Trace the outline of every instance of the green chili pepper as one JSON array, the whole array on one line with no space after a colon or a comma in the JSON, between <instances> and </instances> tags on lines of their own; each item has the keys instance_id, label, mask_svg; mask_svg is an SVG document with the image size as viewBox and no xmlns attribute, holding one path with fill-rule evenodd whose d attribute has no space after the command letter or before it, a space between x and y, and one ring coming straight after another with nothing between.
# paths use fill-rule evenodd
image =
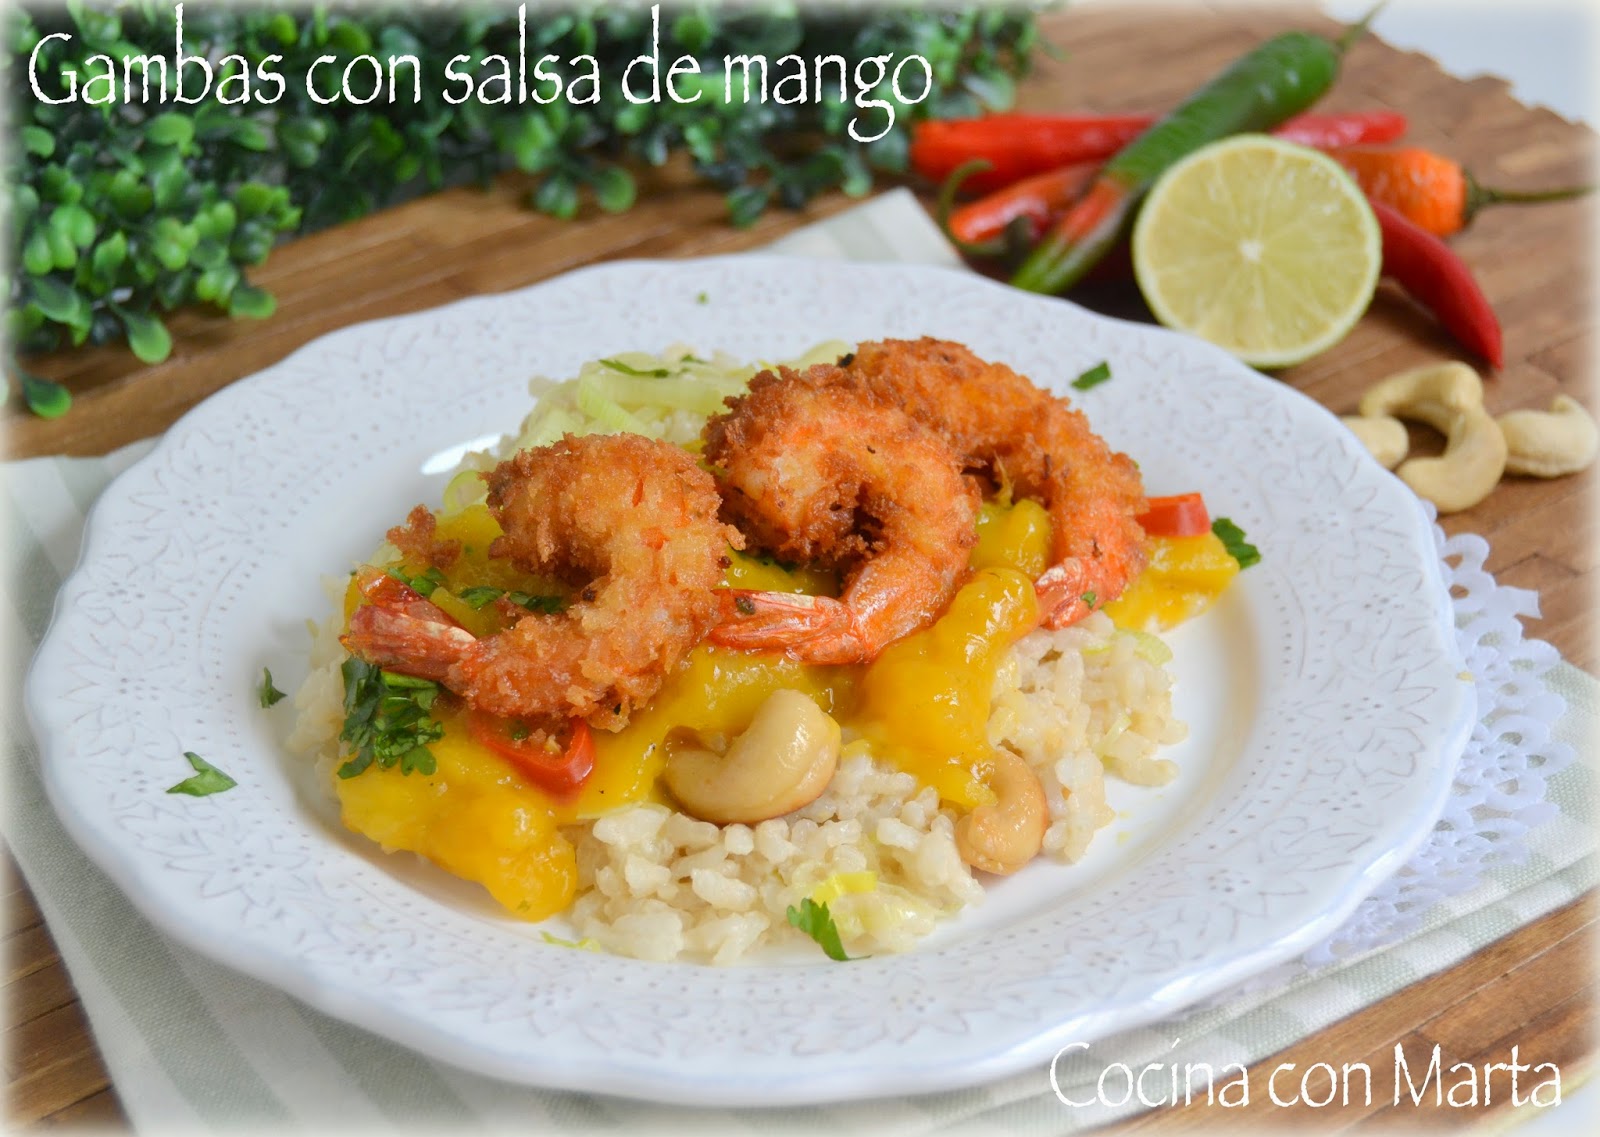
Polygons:
<instances>
[{"instance_id":1,"label":"green chili pepper","mask_svg":"<svg viewBox=\"0 0 1600 1137\"><path fill-rule=\"evenodd\" d=\"M1326 92L1336 78L1343 53L1383 7L1381 3L1335 42L1304 32L1290 32L1274 38L1241 58L1112 157L1083 197L1063 217L1023 263L1010 282L1027 291L1058 294L1077 282L1122 236L1144 194L1166 169L1208 143L1241 132L1266 131L1305 110Z\"/></svg>"}]
</instances>

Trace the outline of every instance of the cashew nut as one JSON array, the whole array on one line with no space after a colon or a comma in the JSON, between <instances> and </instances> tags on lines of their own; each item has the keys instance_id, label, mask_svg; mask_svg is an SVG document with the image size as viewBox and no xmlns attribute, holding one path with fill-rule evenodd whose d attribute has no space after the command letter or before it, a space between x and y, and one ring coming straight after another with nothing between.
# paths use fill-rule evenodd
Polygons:
<instances>
[{"instance_id":1,"label":"cashew nut","mask_svg":"<svg viewBox=\"0 0 1600 1137\"><path fill-rule=\"evenodd\" d=\"M747 729L721 755L700 747L677 747L670 750L664 775L667 786L688 814L707 822L751 824L786 814L815 800L825 790L837 766L842 736L837 722L801 692L784 689L773 692L760 706Z\"/></svg>"},{"instance_id":2,"label":"cashew nut","mask_svg":"<svg viewBox=\"0 0 1600 1137\"><path fill-rule=\"evenodd\" d=\"M1020 869L1040 852L1048 819L1045 795L1038 778L1024 760L1009 750L997 749L995 769L990 784L997 797L996 803L980 805L956 822L955 839L961 859L972 867L994 874L1007 875Z\"/></svg>"},{"instance_id":3,"label":"cashew nut","mask_svg":"<svg viewBox=\"0 0 1600 1137\"><path fill-rule=\"evenodd\" d=\"M1434 503L1442 514L1466 509L1482 501L1498 482L1506 466L1507 445L1499 426L1483 407L1482 382L1473 369L1461 363L1426 365L1391 377L1376 384L1362 398L1359 409L1363 416L1386 415L1423 422L1446 434L1446 448L1439 457L1412 459L1401 464L1395 472L1420 496Z\"/></svg>"},{"instance_id":4,"label":"cashew nut","mask_svg":"<svg viewBox=\"0 0 1600 1137\"><path fill-rule=\"evenodd\" d=\"M1497 418L1508 448L1507 472L1548 478L1578 472L1593 463L1600 448L1600 434L1594 420L1583 406L1567 395L1556 395L1549 412L1522 410L1510 412Z\"/></svg>"},{"instance_id":5,"label":"cashew nut","mask_svg":"<svg viewBox=\"0 0 1600 1137\"><path fill-rule=\"evenodd\" d=\"M1482 384L1477 373L1468 365L1456 362L1425 365L1392 375L1369 388L1360 401L1359 412L1362 416L1390 415L1424 422L1443 432L1447 431L1451 419L1460 413L1483 406Z\"/></svg>"},{"instance_id":6,"label":"cashew nut","mask_svg":"<svg viewBox=\"0 0 1600 1137\"><path fill-rule=\"evenodd\" d=\"M1400 420L1388 415L1349 415L1341 417L1341 421L1353 432L1361 443L1385 469L1393 469L1405 458L1409 445L1408 434L1404 425Z\"/></svg>"}]
</instances>

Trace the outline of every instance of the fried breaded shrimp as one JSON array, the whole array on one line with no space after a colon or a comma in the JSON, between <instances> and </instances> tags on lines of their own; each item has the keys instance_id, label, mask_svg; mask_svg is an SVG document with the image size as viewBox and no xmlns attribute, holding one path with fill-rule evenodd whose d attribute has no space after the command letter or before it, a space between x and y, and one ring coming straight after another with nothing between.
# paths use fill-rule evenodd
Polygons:
<instances>
[{"instance_id":1,"label":"fried breaded shrimp","mask_svg":"<svg viewBox=\"0 0 1600 1137\"><path fill-rule=\"evenodd\" d=\"M1045 625L1056 628L1068 626L1117 596L1143 566L1143 532L1136 519L1146 503L1137 467L1127 455L1115 452L1092 430L1082 413L1005 365L982 360L961 344L924 337L916 341L890 340L862 343L841 368L811 369L808 382L847 382L906 412L944 438L959 456L965 470L983 474L998 484L1009 483L1016 495L1037 500L1047 508L1053 525L1052 565L1036 582Z\"/></svg>"},{"instance_id":2,"label":"fried breaded shrimp","mask_svg":"<svg viewBox=\"0 0 1600 1137\"><path fill-rule=\"evenodd\" d=\"M486 475L489 507L504 531L489 551L532 573L559 578L577 590L577 598L560 614L526 614L506 631L479 640L416 594L388 604L373 596L353 613L344 644L352 653L395 671L436 679L480 711L527 720L581 718L602 729L618 729L717 620L721 605L713 590L720 584L729 546L743 547L739 532L717 520L720 502L714 481L686 451L636 434L566 436L551 446L521 451Z\"/></svg>"},{"instance_id":3,"label":"fried breaded shrimp","mask_svg":"<svg viewBox=\"0 0 1600 1137\"><path fill-rule=\"evenodd\" d=\"M842 385L802 382L793 370L757 374L745 395L729 401L730 411L707 421L705 458L721 470L725 517L735 522L755 544L786 560L823 563L847 571L840 599L727 590L726 621L711 632L713 643L747 649L781 649L793 659L832 664L868 661L890 643L932 622L945 608L965 572L976 534L977 493L961 475L955 455L935 434L898 411Z\"/></svg>"}]
</instances>

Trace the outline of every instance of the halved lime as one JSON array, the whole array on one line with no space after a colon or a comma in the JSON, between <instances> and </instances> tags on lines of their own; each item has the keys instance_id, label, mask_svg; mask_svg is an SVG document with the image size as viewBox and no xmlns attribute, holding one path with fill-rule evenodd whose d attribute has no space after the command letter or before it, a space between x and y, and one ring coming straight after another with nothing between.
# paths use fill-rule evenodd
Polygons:
<instances>
[{"instance_id":1,"label":"halved lime","mask_svg":"<svg viewBox=\"0 0 1600 1137\"><path fill-rule=\"evenodd\" d=\"M1260 367L1283 367L1306 360L1341 340L1369 306L1381 270L1382 248L1379 227L1358 185L1336 161L1314 150L1264 135L1246 134L1209 144L1171 167L1148 193L1133 231L1132 252L1138 284L1155 317L1165 325L1197 335Z\"/></svg>"}]
</instances>

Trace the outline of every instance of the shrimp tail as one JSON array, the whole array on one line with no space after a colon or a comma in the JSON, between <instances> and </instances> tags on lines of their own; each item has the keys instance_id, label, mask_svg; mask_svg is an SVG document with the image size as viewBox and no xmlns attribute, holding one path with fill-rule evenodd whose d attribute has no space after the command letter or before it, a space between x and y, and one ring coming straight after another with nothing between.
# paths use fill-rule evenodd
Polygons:
<instances>
[{"instance_id":1,"label":"shrimp tail","mask_svg":"<svg viewBox=\"0 0 1600 1137\"><path fill-rule=\"evenodd\" d=\"M1041 625L1048 628L1064 628L1086 617L1092 611L1097 598L1090 586L1090 575L1083 561L1077 558L1068 558L1050 567L1035 580L1035 590L1039 606Z\"/></svg>"},{"instance_id":2,"label":"shrimp tail","mask_svg":"<svg viewBox=\"0 0 1600 1137\"><path fill-rule=\"evenodd\" d=\"M1120 595L1128 581L1137 576L1144 564L1142 550L1138 544L1123 544L1120 555L1100 558L1067 557L1049 568L1035 580L1035 589L1040 608L1042 626L1052 629L1065 628L1083 619Z\"/></svg>"},{"instance_id":3,"label":"shrimp tail","mask_svg":"<svg viewBox=\"0 0 1600 1137\"><path fill-rule=\"evenodd\" d=\"M398 577L369 565L359 569L356 575L356 585L365 602L394 612L409 615L424 621L456 625L455 620Z\"/></svg>"},{"instance_id":4,"label":"shrimp tail","mask_svg":"<svg viewBox=\"0 0 1600 1137\"><path fill-rule=\"evenodd\" d=\"M444 680L451 668L478 640L436 605L396 577L368 566L359 571L356 584L365 602L352 612L346 633L339 640L346 650L370 663L398 673L436 681Z\"/></svg>"},{"instance_id":5,"label":"shrimp tail","mask_svg":"<svg viewBox=\"0 0 1600 1137\"><path fill-rule=\"evenodd\" d=\"M451 669L478 641L470 632L451 623L436 622L369 603L358 608L351 616L347 633L340 637L341 644L352 654L387 670L419 678L441 681L446 679Z\"/></svg>"},{"instance_id":6,"label":"shrimp tail","mask_svg":"<svg viewBox=\"0 0 1600 1137\"><path fill-rule=\"evenodd\" d=\"M738 650L779 650L794 659L818 664L859 662L865 653L850 607L830 597L719 588L718 594L722 607L722 620L708 635L713 644Z\"/></svg>"}]
</instances>

